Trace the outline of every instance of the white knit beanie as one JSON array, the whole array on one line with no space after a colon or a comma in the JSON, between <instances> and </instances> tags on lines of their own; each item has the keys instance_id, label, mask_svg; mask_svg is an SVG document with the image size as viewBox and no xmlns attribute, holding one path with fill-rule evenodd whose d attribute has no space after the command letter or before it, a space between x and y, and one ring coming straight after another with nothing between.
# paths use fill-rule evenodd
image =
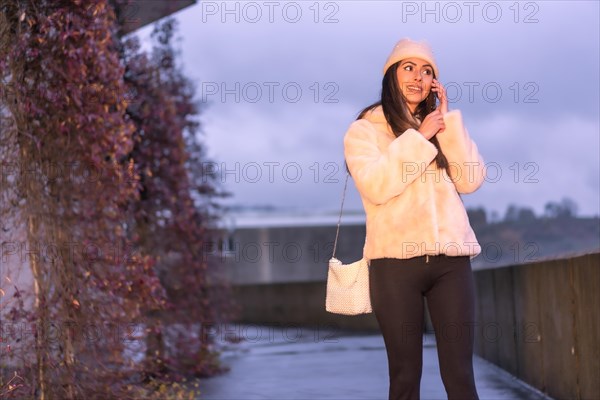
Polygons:
<instances>
[{"instance_id":1,"label":"white knit beanie","mask_svg":"<svg viewBox=\"0 0 600 400\"><path fill-rule=\"evenodd\" d=\"M432 50L427 42L423 41L414 41L409 38L402 38L395 46L392 52L389 56L384 66L383 71L384 76L389 67L399 61L408 58L414 57L423 59L430 63L434 71L436 79L439 79L439 73Z\"/></svg>"}]
</instances>

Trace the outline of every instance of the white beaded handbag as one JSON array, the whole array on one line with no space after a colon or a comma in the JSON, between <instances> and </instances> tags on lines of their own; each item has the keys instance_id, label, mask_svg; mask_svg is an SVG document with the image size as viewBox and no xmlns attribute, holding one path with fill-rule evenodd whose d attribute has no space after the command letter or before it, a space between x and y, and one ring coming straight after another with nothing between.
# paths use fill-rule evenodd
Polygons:
<instances>
[{"instance_id":1,"label":"white beaded handbag","mask_svg":"<svg viewBox=\"0 0 600 400\"><path fill-rule=\"evenodd\" d=\"M329 261L328 268L326 299L326 311L334 314L351 315L356 315L370 313L372 312L370 297L369 280L369 261L364 257L358 261L348 264L344 264L339 260L335 256L344 201L349 173L346 178L335 239L332 257Z\"/></svg>"}]
</instances>

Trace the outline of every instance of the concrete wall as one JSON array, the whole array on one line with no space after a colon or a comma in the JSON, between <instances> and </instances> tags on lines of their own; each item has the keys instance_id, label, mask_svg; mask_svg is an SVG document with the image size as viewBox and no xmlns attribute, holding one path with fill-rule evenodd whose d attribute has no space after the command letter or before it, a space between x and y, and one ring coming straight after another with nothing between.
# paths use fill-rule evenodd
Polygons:
<instances>
[{"instance_id":1,"label":"concrete wall","mask_svg":"<svg viewBox=\"0 0 600 400\"><path fill-rule=\"evenodd\" d=\"M221 242L207 247L206 252L212 260L220 263L220 267L226 272L232 284L253 284L291 282L324 281L327 275L327 264L332 255L336 229L335 225L321 226L237 228L230 236L226 231L222 232ZM361 259L365 233L365 227L363 223L359 225L341 225L340 230L336 257L345 262Z\"/></svg>"},{"instance_id":2,"label":"concrete wall","mask_svg":"<svg viewBox=\"0 0 600 400\"><path fill-rule=\"evenodd\" d=\"M29 244L26 240L26 230L13 225L13 221L3 221L5 225L11 227L8 234L3 232L2 240L0 240L0 347L0 368L20 364L21 357L31 357L31 350L34 344L34 336L30 327L24 318L19 317L15 322L11 316L11 310L15 308L19 309L19 301L23 301L23 309L28 310L32 309L34 302L34 282L30 264L31 257L48 257L53 255L54 247L41 243L34 245ZM7 345L11 348L10 352L6 351ZM18 293L18 297L14 296Z\"/></svg>"},{"instance_id":3,"label":"concrete wall","mask_svg":"<svg viewBox=\"0 0 600 400\"><path fill-rule=\"evenodd\" d=\"M475 352L552 397L558 399L600 399L600 370L599 361L600 337L598 311L600 303L600 252L581 256L492 269L474 271L477 298L476 303ZM243 307L239 322L285 326L307 326L326 329L349 329L366 332L379 332L374 314L355 316L334 315L325 311L326 281L279 282L270 284L247 284L234 286L237 302ZM427 309L424 316L427 331L433 332Z\"/></svg>"},{"instance_id":4,"label":"concrete wall","mask_svg":"<svg viewBox=\"0 0 600 400\"><path fill-rule=\"evenodd\" d=\"M600 252L570 258L536 262L531 264L478 271L476 273L479 329L476 338L476 353L505 369L526 382L557 399L600 399L600 337L598 308L600 304Z\"/></svg>"},{"instance_id":5,"label":"concrete wall","mask_svg":"<svg viewBox=\"0 0 600 400\"><path fill-rule=\"evenodd\" d=\"M325 281L319 282L300 282L265 284L242 285L234 286L234 291L237 301L242 307L242 314L239 322L272 325L290 326L297 325L311 327L317 329L321 328L330 330L349 329L359 331L377 332L379 330L374 314L366 314L358 316L347 316L332 314L325 311L325 300L326 286Z\"/></svg>"}]
</instances>

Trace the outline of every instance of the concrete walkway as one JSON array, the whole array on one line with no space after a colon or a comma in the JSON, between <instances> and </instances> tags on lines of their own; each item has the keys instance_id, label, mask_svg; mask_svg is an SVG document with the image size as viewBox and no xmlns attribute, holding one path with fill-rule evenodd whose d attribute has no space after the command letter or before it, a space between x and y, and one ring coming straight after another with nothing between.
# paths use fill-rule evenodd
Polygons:
<instances>
[{"instance_id":1,"label":"concrete walkway","mask_svg":"<svg viewBox=\"0 0 600 400\"><path fill-rule=\"evenodd\" d=\"M348 400L352 399L387 400L389 385L386 354L382 335L357 335L345 332L317 330L292 327L272 327L252 325L229 324L221 329L215 331L215 337L221 341L226 335L246 338L241 343L228 345L222 356L223 362L231 368L230 372L220 376L200 380L200 399L210 400L301 399L319 400L324 399ZM476 382L480 400L548 400L549 398L525 384L503 370L475 355L474 360ZM423 374L421 382L421 400L447 399L440 375L434 334L426 334L424 338L423 359Z\"/></svg>"}]
</instances>

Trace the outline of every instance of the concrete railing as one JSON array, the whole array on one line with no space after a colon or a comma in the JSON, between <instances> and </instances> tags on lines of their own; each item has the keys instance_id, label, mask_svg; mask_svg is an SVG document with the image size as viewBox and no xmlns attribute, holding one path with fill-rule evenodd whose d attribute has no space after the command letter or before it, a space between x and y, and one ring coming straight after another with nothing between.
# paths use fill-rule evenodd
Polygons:
<instances>
[{"instance_id":1,"label":"concrete railing","mask_svg":"<svg viewBox=\"0 0 600 400\"><path fill-rule=\"evenodd\" d=\"M599 327L600 285L600 252L568 258L543 261L528 264L475 271L477 293L479 332L476 336L476 353L552 397L558 399L600 399L600 332Z\"/></svg>"},{"instance_id":2,"label":"concrete railing","mask_svg":"<svg viewBox=\"0 0 600 400\"><path fill-rule=\"evenodd\" d=\"M600 347L598 306L600 302L600 252L575 257L475 271L477 303L477 320L474 331L476 353L552 397L558 399L599 399ZM240 322L294 327L303 326L326 330L345 329L367 332L379 332L375 315L345 316L328 313L324 310L326 285L324 281L303 282L241 285L233 287L237 300L242 307ZM426 307L425 312L426 330L432 333L432 326Z\"/></svg>"}]
</instances>

